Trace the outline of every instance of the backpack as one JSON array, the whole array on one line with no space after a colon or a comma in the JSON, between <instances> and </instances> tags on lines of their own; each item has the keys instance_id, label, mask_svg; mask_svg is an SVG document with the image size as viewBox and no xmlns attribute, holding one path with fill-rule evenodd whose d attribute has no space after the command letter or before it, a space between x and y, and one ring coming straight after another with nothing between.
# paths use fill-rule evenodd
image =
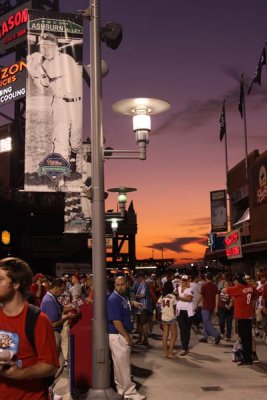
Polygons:
<instances>
[{"instance_id":1,"label":"backpack","mask_svg":"<svg viewBox=\"0 0 267 400\"><path fill-rule=\"evenodd\" d=\"M36 323L41 311L38 307L31 304L29 304L26 316L25 327L25 334L35 353L37 353L34 338L34 332ZM43 378L45 385L47 388L53 385L55 379L55 375Z\"/></svg>"}]
</instances>

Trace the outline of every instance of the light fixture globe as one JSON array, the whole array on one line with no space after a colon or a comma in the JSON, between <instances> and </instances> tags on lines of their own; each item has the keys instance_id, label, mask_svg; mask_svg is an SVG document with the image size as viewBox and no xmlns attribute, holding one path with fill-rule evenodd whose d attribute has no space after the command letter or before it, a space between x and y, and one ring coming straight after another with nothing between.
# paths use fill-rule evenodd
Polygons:
<instances>
[{"instance_id":1,"label":"light fixture globe","mask_svg":"<svg viewBox=\"0 0 267 400\"><path fill-rule=\"evenodd\" d=\"M127 194L128 192L132 192L137 190L136 188L128 187L120 186L122 187L119 187L108 189L109 192L113 192L118 193L117 201L120 214L123 215L125 214L126 205L127 201Z\"/></svg>"},{"instance_id":2,"label":"light fixture globe","mask_svg":"<svg viewBox=\"0 0 267 400\"><path fill-rule=\"evenodd\" d=\"M166 101L158 99L152 98L143 98L129 98L118 101L112 105L112 109L116 112L124 115L128 115L133 117L133 130L135 133L135 139L138 144L140 153L140 159L145 161L146 157L146 146L149 142L149 133L151 130L151 115L154 115L162 113L170 109L170 104Z\"/></svg>"},{"instance_id":3,"label":"light fixture globe","mask_svg":"<svg viewBox=\"0 0 267 400\"><path fill-rule=\"evenodd\" d=\"M106 213L105 218L106 222L110 222L111 223L111 227L113 234L114 238L115 237L118 229L118 222L120 222L124 220L124 219L121 214L117 213Z\"/></svg>"}]
</instances>

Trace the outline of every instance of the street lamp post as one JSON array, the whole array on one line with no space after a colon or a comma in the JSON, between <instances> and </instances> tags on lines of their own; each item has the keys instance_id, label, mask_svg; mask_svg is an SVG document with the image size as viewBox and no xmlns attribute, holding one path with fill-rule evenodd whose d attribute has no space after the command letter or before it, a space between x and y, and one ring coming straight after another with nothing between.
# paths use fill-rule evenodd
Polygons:
<instances>
[{"instance_id":1,"label":"street lamp post","mask_svg":"<svg viewBox=\"0 0 267 400\"><path fill-rule=\"evenodd\" d=\"M93 328L92 363L92 388L89 389L85 399L121 399L122 397L113 391L110 386L109 367L109 349L107 331L107 326L105 305L106 297L105 239L105 211L104 202L105 198L104 185L103 133L102 124L102 90L101 67L100 23L100 0L90 0L90 60L91 66L90 70L91 88L91 129L92 175L92 268L94 279L94 290L93 319L92 324Z\"/></svg>"},{"instance_id":2,"label":"street lamp post","mask_svg":"<svg viewBox=\"0 0 267 400\"><path fill-rule=\"evenodd\" d=\"M132 156L128 153L138 153L130 150L116 150L112 149L112 153L119 153L120 156L110 155L110 151L106 151L103 146L102 105L101 49L100 38L100 0L90 0L90 5L85 15L90 18L90 54L91 132L92 176L92 188L91 192L92 210L92 268L94 279L94 292L92 334L92 387L82 399L87 400L91 399L106 400L118 400L123 398L110 387L109 366L109 350L106 314L106 265L105 236L105 211L104 202L105 198L104 183L104 159L113 158L125 158L146 159L146 146L150 129L149 119L150 115L160 113L169 109L170 103L155 99L126 99L116 104L114 110L127 115L138 116L135 120L134 129L139 148L139 155Z\"/></svg>"}]
</instances>

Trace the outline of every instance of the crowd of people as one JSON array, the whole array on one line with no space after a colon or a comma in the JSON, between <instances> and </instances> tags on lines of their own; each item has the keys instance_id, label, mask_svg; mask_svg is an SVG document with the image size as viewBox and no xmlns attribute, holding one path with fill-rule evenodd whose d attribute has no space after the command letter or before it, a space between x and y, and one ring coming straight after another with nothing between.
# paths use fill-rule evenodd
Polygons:
<instances>
[{"instance_id":1,"label":"crowd of people","mask_svg":"<svg viewBox=\"0 0 267 400\"><path fill-rule=\"evenodd\" d=\"M137 391L136 384L132 381L130 363L130 351L132 344L149 348L154 326L157 322L162 330L162 342L163 356L172 359L186 356L190 350L191 331L198 335L200 343L213 343L218 346L221 340L231 341L240 356L235 360L240 366L252 364L257 358L255 343L255 336L263 337L267 346L267 285L265 273L259 274L258 279L253 280L242 272L213 274L209 272L203 275L196 271L189 274L182 274L168 269L162 276L141 272L125 275L122 271L107 279L107 326L115 386L118 393L130 400L142 400L146 397ZM69 339L70 323L79 317L79 306L84 303L94 303L93 275L76 273L54 278L38 273L33 276L30 268L25 261L15 258L0 259L0 398L22 399L60 400L61 396L55 393L55 386L69 361ZM36 327L33 340L29 340L27 330L27 316L32 306L36 314ZM180 351L177 355L177 343L179 343ZM136 334L134 343L132 333Z\"/></svg>"}]
</instances>

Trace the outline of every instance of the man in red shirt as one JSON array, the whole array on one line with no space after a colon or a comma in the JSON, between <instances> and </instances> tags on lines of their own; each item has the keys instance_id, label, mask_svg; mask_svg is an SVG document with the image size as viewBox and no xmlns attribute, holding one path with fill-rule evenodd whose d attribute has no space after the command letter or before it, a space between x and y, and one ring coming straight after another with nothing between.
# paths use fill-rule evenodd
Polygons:
<instances>
[{"instance_id":1,"label":"man in red shirt","mask_svg":"<svg viewBox=\"0 0 267 400\"><path fill-rule=\"evenodd\" d=\"M242 348L243 360L238 363L238 365L252 365L252 321L254 310L254 300L256 296L256 289L252 286L247 283L243 272L237 272L234 279L235 286L224 288L222 291L230 296L234 298L234 317L237 321L238 328L238 332L241 342Z\"/></svg>"},{"instance_id":2,"label":"man in red shirt","mask_svg":"<svg viewBox=\"0 0 267 400\"><path fill-rule=\"evenodd\" d=\"M44 378L54 375L59 366L53 329L50 322L44 313L40 313L37 319L34 332L34 341L36 350L33 349L26 335L25 325L27 312L29 305L25 300L26 294L32 280L32 273L27 263L20 259L12 257L0 260L0 361L0 399L11 400L49 400L48 389Z\"/></svg>"},{"instance_id":3,"label":"man in red shirt","mask_svg":"<svg viewBox=\"0 0 267 400\"><path fill-rule=\"evenodd\" d=\"M40 273L34 275L32 284L30 287L29 291L30 293L33 297L33 304L36 306L40 307L41 302L43 298L47 291L43 283L44 275Z\"/></svg>"},{"instance_id":4,"label":"man in red shirt","mask_svg":"<svg viewBox=\"0 0 267 400\"><path fill-rule=\"evenodd\" d=\"M212 319L213 313L217 314L218 310L218 291L217 287L213 282L213 275L209 272L206 277L206 281L201 288L201 296L199 300L198 304L202 301L203 303L201 313L204 326L203 338L200 339L200 342L208 343L208 336L214 337L216 345L220 343L221 338L219 332L213 327L212 323Z\"/></svg>"}]
</instances>

